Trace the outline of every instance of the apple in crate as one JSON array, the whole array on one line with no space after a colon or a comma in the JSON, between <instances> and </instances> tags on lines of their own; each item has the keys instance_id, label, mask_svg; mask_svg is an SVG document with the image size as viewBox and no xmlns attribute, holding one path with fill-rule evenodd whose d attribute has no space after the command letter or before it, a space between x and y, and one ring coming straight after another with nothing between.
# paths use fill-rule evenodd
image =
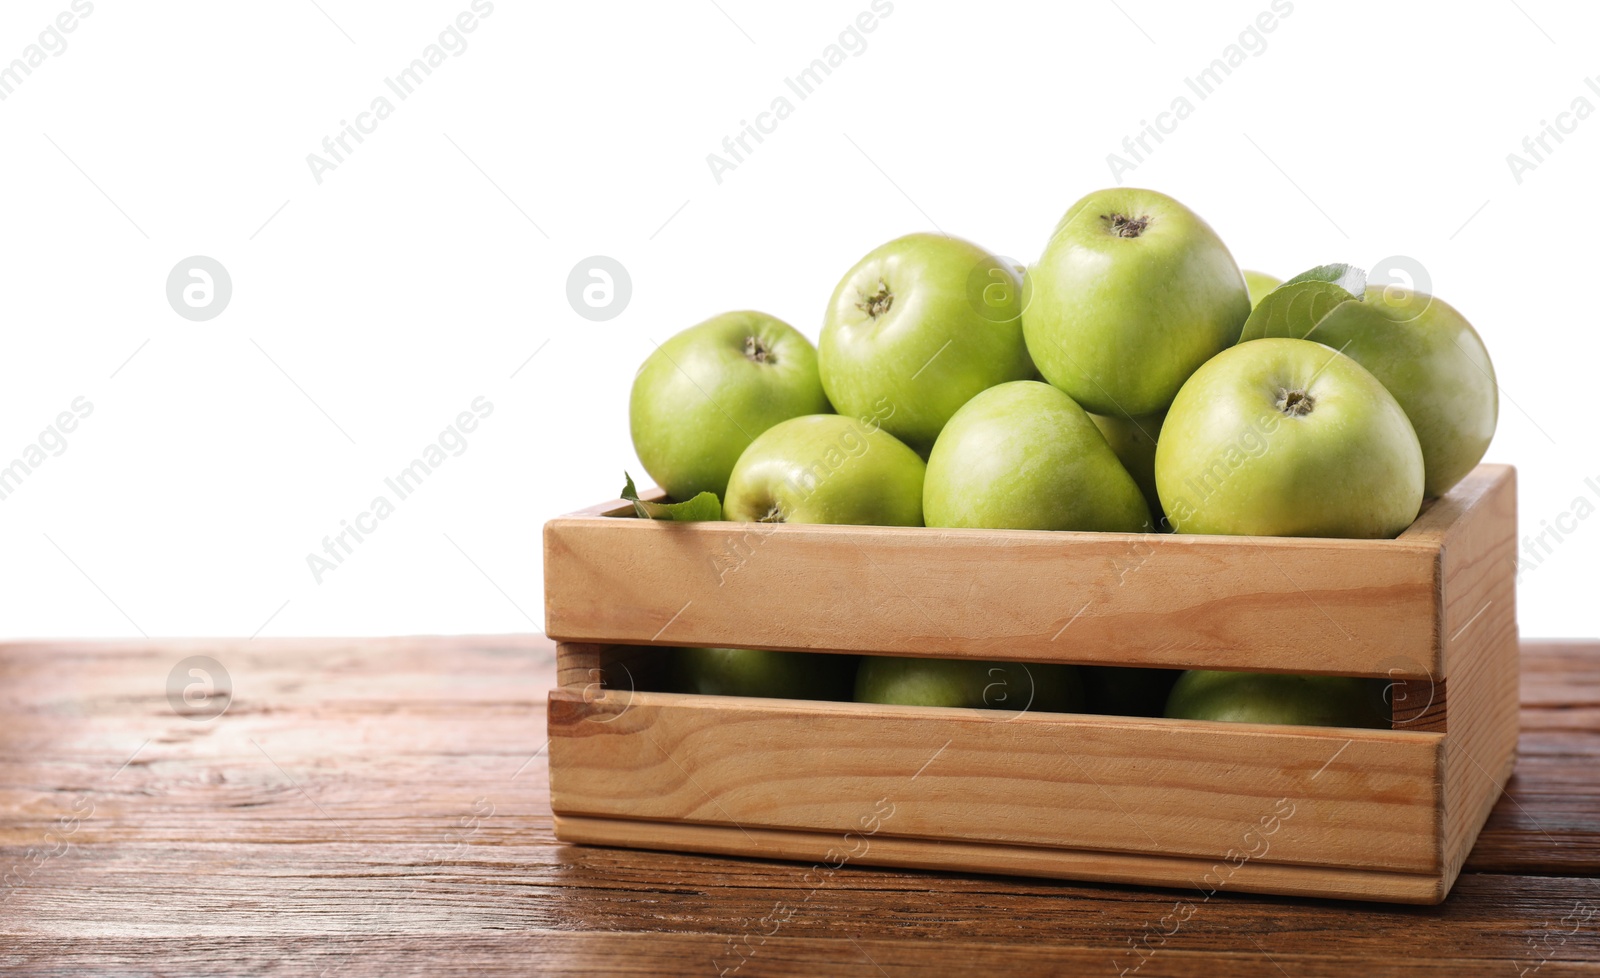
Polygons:
<instances>
[{"instance_id":1,"label":"apple in crate","mask_svg":"<svg viewBox=\"0 0 1600 978\"><path fill-rule=\"evenodd\" d=\"M1379 679L1195 670L1182 673L1167 699L1166 717L1172 718L1272 724L1294 724L1388 729L1392 726L1386 694L1387 682Z\"/></svg>"},{"instance_id":2,"label":"apple in crate","mask_svg":"<svg viewBox=\"0 0 1600 978\"><path fill-rule=\"evenodd\" d=\"M780 422L757 437L739 458L730 477L723 507L723 519L748 522L920 526L923 522L922 503L925 463L914 451L882 429L842 415L811 415Z\"/></svg>"},{"instance_id":3,"label":"apple in crate","mask_svg":"<svg viewBox=\"0 0 1600 978\"><path fill-rule=\"evenodd\" d=\"M1058 224L1031 275L1032 296L1022 318L1027 347L1042 376L1094 414L1141 416L1165 410L1187 378L1211 357L1235 343L1252 306L1244 278L1225 245L1205 221L1176 200L1151 190L1112 188L1090 194L1072 205Z\"/></svg>"},{"instance_id":4,"label":"apple in crate","mask_svg":"<svg viewBox=\"0 0 1600 978\"><path fill-rule=\"evenodd\" d=\"M941 659L862 655L855 679L855 698L857 702L921 706L985 708L1018 712L1079 712L1085 703L1079 671L1073 666L1045 663L1018 663L968 659Z\"/></svg>"},{"instance_id":5,"label":"apple in crate","mask_svg":"<svg viewBox=\"0 0 1600 978\"><path fill-rule=\"evenodd\" d=\"M837 284L826 311L819 346L820 380L836 411L845 416L876 419L885 429L925 456L949 418L972 396L996 384L1035 375L1021 332L1022 281L1013 268L973 243L942 235L919 233L895 239L865 255Z\"/></svg>"},{"instance_id":6,"label":"apple in crate","mask_svg":"<svg viewBox=\"0 0 1600 978\"><path fill-rule=\"evenodd\" d=\"M1166 414L1161 413L1133 419L1124 415L1090 415L1090 417L1122 464L1137 484L1158 524L1162 514L1155 478L1155 449Z\"/></svg>"},{"instance_id":7,"label":"apple in crate","mask_svg":"<svg viewBox=\"0 0 1600 978\"><path fill-rule=\"evenodd\" d=\"M1424 456L1426 495L1442 496L1482 460L1497 425L1498 390L1490 357L1479 334L1459 312L1439 298L1399 287L1373 285L1365 289L1363 301L1344 301L1309 328L1309 338L1343 351L1379 379L1404 409L1415 430ZM1252 324L1246 339L1291 334L1282 331L1292 320L1267 317ZM1305 327L1296 322L1295 333Z\"/></svg>"},{"instance_id":8,"label":"apple in crate","mask_svg":"<svg viewBox=\"0 0 1600 978\"><path fill-rule=\"evenodd\" d=\"M1151 528L1150 512L1142 494L1088 414L1066 394L1048 384L1024 380L998 385L975 396L951 418L929 456L923 500L924 516L928 526L1003 529L1118 531L1135 532Z\"/></svg>"},{"instance_id":9,"label":"apple in crate","mask_svg":"<svg viewBox=\"0 0 1600 978\"><path fill-rule=\"evenodd\" d=\"M1372 538L1395 537L1416 518L1423 498L1423 456L1416 434L1397 401L1374 376L1354 360L1323 344L1301 339L1261 339L1242 343L1213 358L1189 379L1168 412L1157 447L1155 471L1160 498L1171 526L1181 533Z\"/></svg>"},{"instance_id":10,"label":"apple in crate","mask_svg":"<svg viewBox=\"0 0 1600 978\"><path fill-rule=\"evenodd\" d=\"M1252 309L1259 303L1261 298L1282 284L1282 280L1262 272L1247 270L1242 273L1247 287Z\"/></svg>"},{"instance_id":11,"label":"apple in crate","mask_svg":"<svg viewBox=\"0 0 1600 978\"><path fill-rule=\"evenodd\" d=\"M672 690L685 693L823 700L850 701L858 658L853 655L725 648L680 648L672 651L669 669L669 680Z\"/></svg>"},{"instance_id":12,"label":"apple in crate","mask_svg":"<svg viewBox=\"0 0 1600 978\"><path fill-rule=\"evenodd\" d=\"M754 438L783 419L829 411L818 374L816 353L810 342L790 325L757 311L723 313L672 336L647 358L635 377L630 398L630 426L635 450L646 471L672 499L687 500L703 490L723 495L734 463Z\"/></svg>"}]
</instances>

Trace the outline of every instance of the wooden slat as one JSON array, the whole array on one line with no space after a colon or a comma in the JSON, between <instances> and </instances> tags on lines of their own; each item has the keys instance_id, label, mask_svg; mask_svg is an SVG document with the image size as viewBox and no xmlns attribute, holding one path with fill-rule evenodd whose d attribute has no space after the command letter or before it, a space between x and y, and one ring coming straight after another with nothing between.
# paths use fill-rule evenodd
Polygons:
<instances>
[{"instance_id":1,"label":"wooden slat","mask_svg":"<svg viewBox=\"0 0 1600 978\"><path fill-rule=\"evenodd\" d=\"M947 531L790 525L755 531L742 524L649 524L628 520L559 520L546 524L547 631L556 639L626 644L703 645L837 652L845 635L853 651L911 655L972 655L997 659L1219 668L1383 676L1401 656L1438 675L1434 649L1435 552L1391 541L1353 552L1348 544L1282 539L1241 546L1219 538L1115 534L1049 534L1027 531Z\"/></svg>"},{"instance_id":2,"label":"wooden slat","mask_svg":"<svg viewBox=\"0 0 1600 978\"><path fill-rule=\"evenodd\" d=\"M840 833L778 830L739 826L644 822L626 819L558 815L554 821L557 837L570 842L794 860L825 867L811 872L812 879L822 879L826 869L846 859L858 865L1045 877L1066 880L1163 886L1185 890L1184 900L1199 894L1247 892L1428 905L1442 901L1447 890L1439 875L1304 866L1243 859L1208 859L952 841L934 841L890 835L844 838Z\"/></svg>"},{"instance_id":3,"label":"wooden slat","mask_svg":"<svg viewBox=\"0 0 1600 978\"><path fill-rule=\"evenodd\" d=\"M714 645L821 651L849 650L908 655L969 655L996 659L1166 666L1443 679L1439 567L1443 527L1481 504L1514 475L1506 466L1481 466L1397 540L1375 541L713 523L680 524L589 516L553 519L544 528L547 629L560 640L629 644Z\"/></svg>"},{"instance_id":4,"label":"wooden slat","mask_svg":"<svg viewBox=\"0 0 1600 978\"><path fill-rule=\"evenodd\" d=\"M1516 488L1514 478L1504 479L1485 489L1444 531L1442 560L1443 626L1443 656L1451 678L1450 716L1442 761L1444 845L1451 877L1464 864L1479 831L1511 774L1517 744L1519 652L1516 616L1515 562L1516 546Z\"/></svg>"},{"instance_id":5,"label":"wooden slat","mask_svg":"<svg viewBox=\"0 0 1600 978\"><path fill-rule=\"evenodd\" d=\"M1440 735L1390 731L1297 728L1026 713L1002 719L994 712L635 692L627 702L587 702L580 691L557 689L550 696L552 804L556 813L844 833L887 803L895 812L887 833L910 838L991 842L1218 858L1233 850L1270 848L1270 861L1422 873L1441 870L1435 811ZM1268 841L1256 829L1286 805L1295 815Z\"/></svg>"}]
</instances>

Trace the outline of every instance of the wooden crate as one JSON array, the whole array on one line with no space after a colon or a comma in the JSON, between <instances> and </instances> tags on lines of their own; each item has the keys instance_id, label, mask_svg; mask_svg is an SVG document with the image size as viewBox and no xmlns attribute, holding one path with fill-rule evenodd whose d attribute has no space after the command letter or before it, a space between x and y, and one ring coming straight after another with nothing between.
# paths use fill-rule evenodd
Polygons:
<instances>
[{"instance_id":1,"label":"wooden crate","mask_svg":"<svg viewBox=\"0 0 1600 978\"><path fill-rule=\"evenodd\" d=\"M1515 609L1515 471L1484 464L1397 537L1385 541L643 521L618 501L550 521L544 530L547 630L559 643L559 685L549 697L551 795L557 837L571 842L790 859L813 863L812 874L848 863L1427 904L1444 900L1511 769L1517 733L1518 643ZM645 691L663 658L654 647L693 645L1386 677L1396 682L1392 729L1346 729L690 695Z\"/></svg>"}]
</instances>

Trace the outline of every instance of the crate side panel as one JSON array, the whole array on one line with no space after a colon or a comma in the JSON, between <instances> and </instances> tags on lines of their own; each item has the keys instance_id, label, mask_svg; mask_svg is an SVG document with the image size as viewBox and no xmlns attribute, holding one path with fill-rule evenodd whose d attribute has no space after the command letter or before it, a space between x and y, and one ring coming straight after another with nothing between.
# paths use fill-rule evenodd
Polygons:
<instances>
[{"instance_id":1,"label":"crate side panel","mask_svg":"<svg viewBox=\"0 0 1600 978\"><path fill-rule=\"evenodd\" d=\"M1438 592L1436 543L1199 537L1164 534L1088 534L749 524L669 524L591 517L550 521L546 528L546 630L561 640L961 656L1027 661L1067 661L1392 677L1396 662L1413 663L1418 678L1437 673Z\"/></svg>"},{"instance_id":2,"label":"crate side panel","mask_svg":"<svg viewBox=\"0 0 1600 978\"><path fill-rule=\"evenodd\" d=\"M1445 663L1450 679L1449 721L1444 743L1444 834L1448 879L1454 880L1511 773L1518 738L1520 649L1516 613L1516 491L1514 476L1508 473L1444 538Z\"/></svg>"},{"instance_id":3,"label":"crate side panel","mask_svg":"<svg viewBox=\"0 0 1600 978\"><path fill-rule=\"evenodd\" d=\"M1206 858L1270 849L1272 861L1421 873L1439 872L1437 734L1149 721L1070 715L1025 714L637 693L625 702L585 703L581 692L557 689L550 697L552 806L555 813L835 832L858 830L887 804L895 810L890 834L920 838L1079 848Z\"/></svg>"}]
</instances>

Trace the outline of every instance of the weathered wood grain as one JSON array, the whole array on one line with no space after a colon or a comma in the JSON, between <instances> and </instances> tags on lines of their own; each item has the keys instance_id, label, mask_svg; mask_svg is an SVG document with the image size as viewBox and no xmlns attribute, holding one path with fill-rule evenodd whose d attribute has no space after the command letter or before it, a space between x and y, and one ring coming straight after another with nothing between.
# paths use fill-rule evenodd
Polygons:
<instances>
[{"instance_id":1,"label":"weathered wood grain","mask_svg":"<svg viewBox=\"0 0 1600 978\"><path fill-rule=\"evenodd\" d=\"M747 959L724 952L727 940L680 933L620 933L608 931L571 931L505 935L450 935L445 954L437 937L376 935L354 941L313 937L295 941L294 959L282 959L277 942L247 936L224 944L181 939L91 939L64 948L50 940L20 940L8 956L0 952L0 965L11 964L19 976L61 975L196 974L219 976L267 974L386 978L412 973L473 978L497 974L575 976L759 975L780 978L814 978L818 975L869 978L919 978L936 974L1115 975L1139 958L1116 958L1103 949L1015 942L903 941L842 932L827 938L792 938L783 934L764 940ZM1352 959L1346 954L1309 955L1285 951L1269 938L1243 940L1238 950L1199 952L1183 948L1160 949L1137 974L1195 978L1222 974L1242 978L1349 978ZM1509 963L1503 957L1475 958L1450 954L1389 964L1366 964L1361 974L1442 978L1501 973ZM1537 972L1542 976L1600 973L1600 964L1574 962L1571 949L1563 948ZM1542 961L1535 956L1514 964L1530 970Z\"/></svg>"},{"instance_id":2,"label":"weathered wood grain","mask_svg":"<svg viewBox=\"0 0 1600 978\"><path fill-rule=\"evenodd\" d=\"M164 676L178 657L167 643L33 643L0 647L0 868L14 868L79 794L113 799L113 810L84 821L69 853L48 860L0 905L0 975L236 975L707 975L738 946L750 951L738 975L1113 974L1140 961L1130 945L1156 930L1186 892L844 865L814 889L802 881L809 864L559 845L553 837L544 764L544 697L555 678L552 646L537 638L358 642L335 640L211 643L237 680L235 709L204 725L175 717L165 703ZM1600 643L1525 644L1519 765L1448 900L1435 907L1404 907L1218 893L1158 944L1138 975L1496 975L1539 966L1537 976L1600 972L1600 917L1567 934L1559 919L1600 899ZM757 924L781 903L799 907L769 939ZM470 833L459 824L480 796L496 806ZM117 770L147 737L151 741L119 775ZM248 741L266 746L282 773Z\"/></svg>"}]
</instances>

